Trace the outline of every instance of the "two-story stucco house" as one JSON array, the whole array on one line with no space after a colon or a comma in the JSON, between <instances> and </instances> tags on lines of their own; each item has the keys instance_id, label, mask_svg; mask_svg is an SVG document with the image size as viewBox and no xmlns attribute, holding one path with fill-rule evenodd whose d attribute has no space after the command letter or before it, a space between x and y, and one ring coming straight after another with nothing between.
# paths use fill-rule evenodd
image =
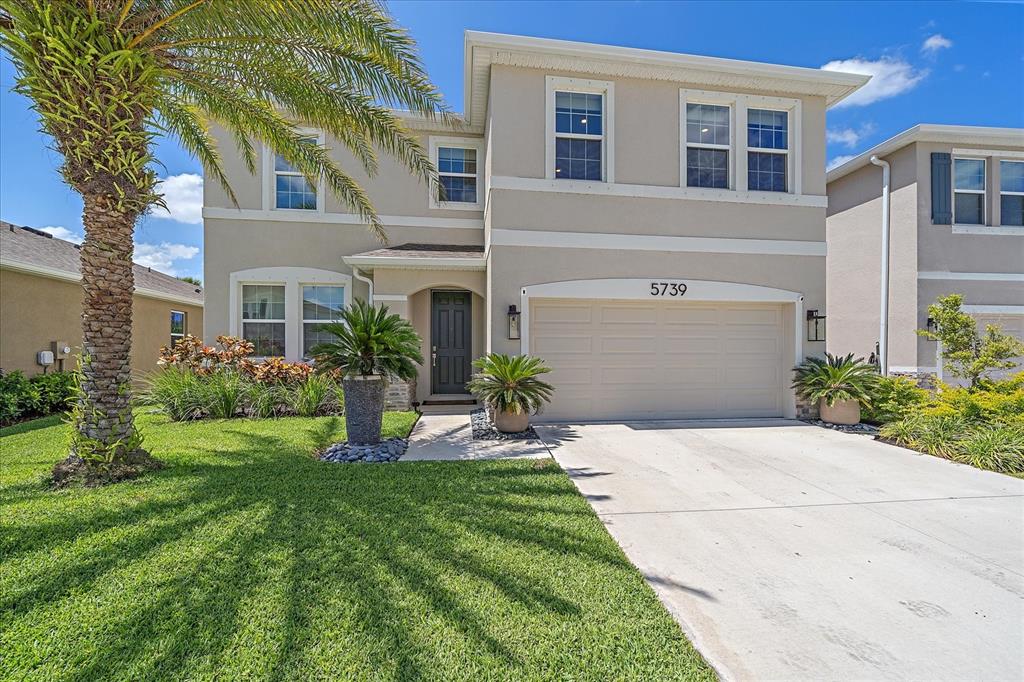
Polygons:
<instances>
[{"instance_id":1,"label":"two-story stucco house","mask_svg":"<svg viewBox=\"0 0 1024 682\"><path fill-rule=\"evenodd\" d=\"M928 306L943 294L958 293L964 297L964 310L976 316L980 324L997 323L1006 331L1024 338L1024 130L944 125L917 125L827 173L829 203L827 225L829 259L827 293L829 351L867 356L874 351L880 336L881 250L883 170L870 161L873 156L890 164L890 230L888 364L892 372L918 375L943 374L935 343L915 333L928 325Z\"/></svg>"},{"instance_id":2,"label":"two-story stucco house","mask_svg":"<svg viewBox=\"0 0 1024 682\"><path fill-rule=\"evenodd\" d=\"M299 360L318 339L316 327L354 297L367 297L407 317L423 337L425 363L414 386L394 388L391 401L464 393L472 359L486 352L532 353L549 362L557 395L543 416L552 419L672 418L794 416L797 410L788 370L806 355L824 352L824 340L807 340L806 311L825 313L825 110L863 85L868 77L804 68L515 36L468 32L465 38L465 123L456 131L408 118L438 166L448 194L443 205L432 200L427 187L387 160L373 181L361 177L387 227L391 245L383 247L321 187L312 186L264 148L260 176L252 179L225 138L222 148L241 206L235 209L214 182L205 188L206 336L232 332L253 340L259 352ZM308 131L330 149L339 147L316 130ZM349 171L359 165L339 156Z\"/></svg>"}]
</instances>

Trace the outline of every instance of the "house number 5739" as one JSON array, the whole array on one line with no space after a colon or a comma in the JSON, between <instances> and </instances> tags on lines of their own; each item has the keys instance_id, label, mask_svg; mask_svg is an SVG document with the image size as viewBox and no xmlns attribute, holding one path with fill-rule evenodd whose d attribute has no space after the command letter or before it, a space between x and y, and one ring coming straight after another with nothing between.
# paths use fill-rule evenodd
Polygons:
<instances>
[{"instance_id":1,"label":"house number 5739","mask_svg":"<svg viewBox=\"0 0 1024 682\"><path fill-rule=\"evenodd\" d=\"M687 292L687 285L683 283L655 282L650 282L650 292L651 296L664 297L681 297Z\"/></svg>"}]
</instances>

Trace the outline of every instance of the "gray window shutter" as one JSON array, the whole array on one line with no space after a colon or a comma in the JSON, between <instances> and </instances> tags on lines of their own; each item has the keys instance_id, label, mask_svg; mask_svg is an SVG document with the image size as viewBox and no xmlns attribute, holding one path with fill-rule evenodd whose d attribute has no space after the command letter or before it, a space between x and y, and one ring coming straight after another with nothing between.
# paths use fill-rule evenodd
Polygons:
<instances>
[{"instance_id":1,"label":"gray window shutter","mask_svg":"<svg viewBox=\"0 0 1024 682\"><path fill-rule=\"evenodd\" d=\"M933 224L943 224L948 225L952 223L952 195L951 168L951 153L931 153L931 215Z\"/></svg>"}]
</instances>

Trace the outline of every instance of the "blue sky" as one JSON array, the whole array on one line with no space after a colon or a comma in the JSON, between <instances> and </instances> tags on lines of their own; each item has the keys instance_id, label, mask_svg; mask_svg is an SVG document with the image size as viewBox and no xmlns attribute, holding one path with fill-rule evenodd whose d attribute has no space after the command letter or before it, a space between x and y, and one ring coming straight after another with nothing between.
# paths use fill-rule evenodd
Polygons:
<instances>
[{"instance_id":1,"label":"blue sky","mask_svg":"<svg viewBox=\"0 0 1024 682\"><path fill-rule=\"evenodd\" d=\"M392 12L417 40L429 72L455 110L462 111L463 30L471 29L628 46L819 68L825 67L875 74L874 82L828 116L828 161L855 154L917 123L934 123L1024 127L1024 3L830 3L548 2L392 2ZM0 218L18 224L51 229L58 235L81 235L81 200L63 185L56 170L60 162L41 133L26 100L10 92L14 70L4 56L0 76ZM137 227L136 260L176 274L202 276L202 227L198 216L202 169L173 143L165 140L157 150L172 215L148 215Z\"/></svg>"}]
</instances>

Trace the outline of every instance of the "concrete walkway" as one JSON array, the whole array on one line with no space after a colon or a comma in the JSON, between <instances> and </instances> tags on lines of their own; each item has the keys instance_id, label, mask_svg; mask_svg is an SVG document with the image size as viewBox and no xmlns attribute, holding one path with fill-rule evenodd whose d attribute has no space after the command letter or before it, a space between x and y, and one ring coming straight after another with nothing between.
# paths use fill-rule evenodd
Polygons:
<instances>
[{"instance_id":1,"label":"concrete walkway","mask_svg":"<svg viewBox=\"0 0 1024 682\"><path fill-rule=\"evenodd\" d=\"M412 431L408 450L400 461L432 460L439 461L496 459L507 458L542 458L551 456L547 448L540 440L518 441L487 441L473 440L469 414L446 415L440 414L423 414Z\"/></svg>"},{"instance_id":2,"label":"concrete walkway","mask_svg":"<svg viewBox=\"0 0 1024 682\"><path fill-rule=\"evenodd\" d=\"M865 437L779 420L747 424L635 423L537 428L557 459L699 649L725 680L1019 680L1024 678L1024 481L878 443Z\"/></svg>"}]
</instances>

